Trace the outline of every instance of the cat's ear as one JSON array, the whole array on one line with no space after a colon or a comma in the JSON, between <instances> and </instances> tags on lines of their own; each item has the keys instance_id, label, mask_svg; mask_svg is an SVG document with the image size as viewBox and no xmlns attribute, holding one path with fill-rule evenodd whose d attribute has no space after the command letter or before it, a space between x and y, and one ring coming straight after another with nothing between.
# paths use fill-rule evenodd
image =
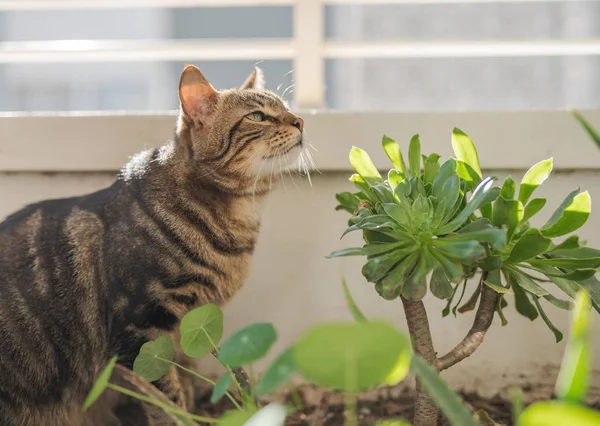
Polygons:
<instances>
[{"instance_id":1,"label":"cat's ear","mask_svg":"<svg viewBox=\"0 0 600 426\"><path fill-rule=\"evenodd\" d=\"M239 88L243 90L247 89L251 89L264 90L264 76L262 71L259 67L254 67L254 69L250 75L249 75L245 81Z\"/></svg>"},{"instance_id":2,"label":"cat's ear","mask_svg":"<svg viewBox=\"0 0 600 426\"><path fill-rule=\"evenodd\" d=\"M218 95L218 93L203 75L198 68L192 65L186 65L180 77L179 92L179 98L181 103L181 107L184 114L193 119L199 119L201 122L203 117L209 115L214 104L214 100Z\"/></svg>"}]
</instances>

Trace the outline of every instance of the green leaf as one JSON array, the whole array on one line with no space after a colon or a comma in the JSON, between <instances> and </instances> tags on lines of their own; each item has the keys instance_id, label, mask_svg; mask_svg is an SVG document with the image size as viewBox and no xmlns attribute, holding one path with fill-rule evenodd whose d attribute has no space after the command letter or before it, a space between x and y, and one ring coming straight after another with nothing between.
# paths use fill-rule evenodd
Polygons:
<instances>
[{"instance_id":1,"label":"green leaf","mask_svg":"<svg viewBox=\"0 0 600 426\"><path fill-rule=\"evenodd\" d=\"M469 264L485 257L485 250L479 242L471 240L465 241L453 241L447 238L434 239L431 244L438 249L450 259L465 264Z\"/></svg>"},{"instance_id":2,"label":"green leaf","mask_svg":"<svg viewBox=\"0 0 600 426\"><path fill-rule=\"evenodd\" d=\"M411 371L415 374L421 385L426 392L448 420L452 426L478 426L472 414L467 408L456 393L450 389L448 385L428 363L418 356L413 356L410 366Z\"/></svg>"},{"instance_id":3,"label":"green leaf","mask_svg":"<svg viewBox=\"0 0 600 426\"><path fill-rule=\"evenodd\" d=\"M215 385L210 398L210 403L214 404L220 400L227 392L229 388L232 383L232 377L230 372L228 370Z\"/></svg>"},{"instance_id":4,"label":"green leaf","mask_svg":"<svg viewBox=\"0 0 600 426\"><path fill-rule=\"evenodd\" d=\"M424 164L424 174L423 179L424 183L428 183L432 184L436 176L440 169L439 158L441 157L437 154L434 153L429 156Z\"/></svg>"},{"instance_id":5,"label":"green leaf","mask_svg":"<svg viewBox=\"0 0 600 426\"><path fill-rule=\"evenodd\" d=\"M527 262L534 266L545 265L554 266L571 270L575 270L585 268L596 268L600 267L600 257L593 258L558 258L536 259L531 259Z\"/></svg>"},{"instance_id":6,"label":"green leaf","mask_svg":"<svg viewBox=\"0 0 600 426\"><path fill-rule=\"evenodd\" d=\"M300 373L307 379L315 384L349 392L355 392L368 389L381 384L394 384L402 380L408 371L411 355L411 347L409 339L394 327L384 322L345 323L335 322L333 323L324 323L314 326L301 337L293 348L293 357Z\"/></svg>"},{"instance_id":7,"label":"green leaf","mask_svg":"<svg viewBox=\"0 0 600 426\"><path fill-rule=\"evenodd\" d=\"M288 348L277 356L265 371L260 381L256 387L256 393L259 397L275 391L291 377L296 371L296 365L294 361L293 350L292 348Z\"/></svg>"},{"instance_id":8,"label":"green leaf","mask_svg":"<svg viewBox=\"0 0 600 426\"><path fill-rule=\"evenodd\" d=\"M553 305L561 309L566 310L571 310L573 306L573 304L569 301L559 299L550 294L544 296L543 297Z\"/></svg>"},{"instance_id":9,"label":"green leaf","mask_svg":"<svg viewBox=\"0 0 600 426\"><path fill-rule=\"evenodd\" d=\"M336 199L340 204L340 205L336 207L336 210L344 210L350 213L350 214L354 214L354 212L357 208L361 200L358 196L349 192L342 192L335 195Z\"/></svg>"},{"instance_id":10,"label":"green leaf","mask_svg":"<svg viewBox=\"0 0 600 426\"><path fill-rule=\"evenodd\" d=\"M108 384L113 370L117 362L118 358L117 355L113 356L105 367L98 376L92 388L89 392L84 402L82 410L85 411L97 400L104 391Z\"/></svg>"},{"instance_id":11,"label":"green leaf","mask_svg":"<svg viewBox=\"0 0 600 426\"><path fill-rule=\"evenodd\" d=\"M514 232L524 216L524 211L523 204L519 201L506 199L500 196L493 202L492 224L497 227L507 226L507 236L510 241Z\"/></svg>"},{"instance_id":12,"label":"green leaf","mask_svg":"<svg viewBox=\"0 0 600 426\"><path fill-rule=\"evenodd\" d=\"M584 128L588 134L591 139L600 147L600 136L596 130L578 111L572 110L571 113L575 118Z\"/></svg>"},{"instance_id":13,"label":"green leaf","mask_svg":"<svg viewBox=\"0 0 600 426\"><path fill-rule=\"evenodd\" d=\"M547 277L553 276L573 281L582 281L590 278L595 276L597 270L592 268L584 268L573 271L564 273L550 274L552 273L546 273Z\"/></svg>"},{"instance_id":14,"label":"green leaf","mask_svg":"<svg viewBox=\"0 0 600 426\"><path fill-rule=\"evenodd\" d=\"M407 168L402 155L399 145L392 139L385 135L384 135L382 139L382 145L384 150L386 154L397 171L407 176Z\"/></svg>"},{"instance_id":15,"label":"green leaf","mask_svg":"<svg viewBox=\"0 0 600 426\"><path fill-rule=\"evenodd\" d=\"M506 199L506 200L510 200L514 199L514 197L516 190L516 186L515 182L511 177L507 177L503 183L501 191L500 196Z\"/></svg>"},{"instance_id":16,"label":"green leaf","mask_svg":"<svg viewBox=\"0 0 600 426\"><path fill-rule=\"evenodd\" d=\"M431 251L431 253L442 267L447 277L453 282L461 279L463 274L462 266L451 260L446 256L445 252L439 250L434 247Z\"/></svg>"},{"instance_id":17,"label":"green leaf","mask_svg":"<svg viewBox=\"0 0 600 426\"><path fill-rule=\"evenodd\" d=\"M457 309L458 313L463 313L471 311L475 309L478 300L481 293L481 285L478 284L471 296L467 301L467 302Z\"/></svg>"},{"instance_id":18,"label":"green leaf","mask_svg":"<svg viewBox=\"0 0 600 426\"><path fill-rule=\"evenodd\" d=\"M207 355L218 344L221 339L223 331L223 313L215 304L206 304L187 313L183 318L180 325L181 345L183 352L188 356L192 358L201 358Z\"/></svg>"},{"instance_id":19,"label":"green leaf","mask_svg":"<svg viewBox=\"0 0 600 426\"><path fill-rule=\"evenodd\" d=\"M452 135L452 142L453 150L457 159L466 163L480 176L482 176L477 151L471 139L463 132L459 128L454 128Z\"/></svg>"},{"instance_id":20,"label":"green leaf","mask_svg":"<svg viewBox=\"0 0 600 426\"><path fill-rule=\"evenodd\" d=\"M555 225L560 220L568 206L572 203L574 199L579 193L580 189L578 188L567 195L563 201L559 206L553 213L541 230L549 228Z\"/></svg>"},{"instance_id":21,"label":"green leaf","mask_svg":"<svg viewBox=\"0 0 600 426\"><path fill-rule=\"evenodd\" d=\"M453 293L453 289L448 278L447 278L443 268L439 267L433 271L430 281L430 290L434 296L440 299L447 299L451 297Z\"/></svg>"},{"instance_id":22,"label":"green leaf","mask_svg":"<svg viewBox=\"0 0 600 426\"><path fill-rule=\"evenodd\" d=\"M271 323L265 323L259 322L247 326L240 329L234 333L222 343L219 352L218 359L224 364L230 367L238 367L244 364L249 364L258 360L265 356L273 344L277 339L277 333Z\"/></svg>"},{"instance_id":23,"label":"green leaf","mask_svg":"<svg viewBox=\"0 0 600 426\"><path fill-rule=\"evenodd\" d=\"M382 280L377 283L376 288L381 297L387 300L395 300L399 295L406 280L408 275L415 265L419 258L419 251L414 251L403 258L402 258Z\"/></svg>"},{"instance_id":24,"label":"green leaf","mask_svg":"<svg viewBox=\"0 0 600 426\"><path fill-rule=\"evenodd\" d=\"M463 161L458 160L456 163L456 171L458 175L465 183L467 190L471 191L481 182L482 178L473 168Z\"/></svg>"},{"instance_id":25,"label":"green leaf","mask_svg":"<svg viewBox=\"0 0 600 426\"><path fill-rule=\"evenodd\" d=\"M543 320L549 328L553 333L555 337L556 341L556 343L560 342L563 338L563 335L561 331L557 329L548 317L543 309L540 304L539 301L538 297L533 297L533 299L537 309L541 316Z\"/></svg>"},{"instance_id":26,"label":"green leaf","mask_svg":"<svg viewBox=\"0 0 600 426\"><path fill-rule=\"evenodd\" d=\"M349 256L375 255L382 254L401 248L406 248L408 245L404 242L395 242L393 243L369 243L362 247L352 248L348 248L337 250L328 255L327 258L332 258L336 257Z\"/></svg>"},{"instance_id":27,"label":"green leaf","mask_svg":"<svg viewBox=\"0 0 600 426\"><path fill-rule=\"evenodd\" d=\"M405 181L405 175L402 174L395 169L390 169L388 172L388 181L392 189L396 190L395 189L397 186Z\"/></svg>"},{"instance_id":28,"label":"green leaf","mask_svg":"<svg viewBox=\"0 0 600 426\"><path fill-rule=\"evenodd\" d=\"M265 371L261 379L256 388L256 392L258 396L262 396L277 390L282 384L286 382L297 369L293 356L293 348L288 348L278 355L275 359Z\"/></svg>"},{"instance_id":29,"label":"green leaf","mask_svg":"<svg viewBox=\"0 0 600 426\"><path fill-rule=\"evenodd\" d=\"M575 196L571 203L566 207L559 219L554 222L551 226L545 225L541 229L543 234L548 237L555 237L565 235L578 229L583 226L589 217L591 210L591 199L589 193L586 191Z\"/></svg>"},{"instance_id":30,"label":"green leaf","mask_svg":"<svg viewBox=\"0 0 600 426\"><path fill-rule=\"evenodd\" d=\"M421 169L421 148L420 144L419 135L417 134L411 138L409 145L409 163L410 171L412 176L419 176Z\"/></svg>"},{"instance_id":31,"label":"green leaf","mask_svg":"<svg viewBox=\"0 0 600 426\"><path fill-rule=\"evenodd\" d=\"M342 285L345 299L349 310L356 322L361 322L366 321L366 318L361 311L355 302L348 288L347 283L345 277L342 276Z\"/></svg>"},{"instance_id":32,"label":"green leaf","mask_svg":"<svg viewBox=\"0 0 600 426\"><path fill-rule=\"evenodd\" d=\"M438 229L436 232L439 235L453 231L460 227L469 217L476 210L487 204L492 203L498 196L501 188L492 187L493 181L491 178L485 178L475 189L471 198L467 203L464 209L458 213L458 214L452 221Z\"/></svg>"},{"instance_id":33,"label":"green leaf","mask_svg":"<svg viewBox=\"0 0 600 426\"><path fill-rule=\"evenodd\" d=\"M556 393L559 399L568 402L579 403L584 399L588 392L591 373L592 356L591 341L591 325L592 321L591 310L591 302L588 294L584 289L577 294L575 301L575 306L571 313L571 332L568 340L556 385Z\"/></svg>"},{"instance_id":34,"label":"green leaf","mask_svg":"<svg viewBox=\"0 0 600 426\"><path fill-rule=\"evenodd\" d=\"M374 283L386 276L398 262L407 255L404 253L399 253L394 252L370 259L369 259L363 267L361 271L364 277L370 282Z\"/></svg>"},{"instance_id":35,"label":"green leaf","mask_svg":"<svg viewBox=\"0 0 600 426\"><path fill-rule=\"evenodd\" d=\"M503 286L501 281L500 270L489 271L487 279L482 282L486 285L494 290L499 293L508 294L513 294L512 290Z\"/></svg>"},{"instance_id":36,"label":"green leaf","mask_svg":"<svg viewBox=\"0 0 600 426\"><path fill-rule=\"evenodd\" d=\"M432 186L432 190L431 194L438 199L442 199L444 194L443 189L442 191L443 186L448 179L457 174L456 171L456 161L453 159L449 159L441 165L440 169L434 179ZM449 208L450 206L446 206Z\"/></svg>"},{"instance_id":37,"label":"green leaf","mask_svg":"<svg viewBox=\"0 0 600 426\"><path fill-rule=\"evenodd\" d=\"M506 244L506 232L501 229L493 228L489 228L485 229L477 230L469 232L462 232L444 237L442 240L447 241L475 241L481 243L487 243L491 245L493 249L499 251L503 250Z\"/></svg>"},{"instance_id":38,"label":"green leaf","mask_svg":"<svg viewBox=\"0 0 600 426\"><path fill-rule=\"evenodd\" d=\"M504 262L504 264L512 264L522 262L533 258L547 251L553 242L544 236L542 234L537 228L531 228L521 235L521 236L516 242L512 249L508 258Z\"/></svg>"},{"instance_id":39,"label":"green leaf","mask_svg":"<svg viewBox=\"0 0 600 426\"><path fill-rule=\"evenodd\" d=\"M245 410L232 410L227 412L221 417L220 417L218 422L219 426L245 426L249 419L253 416L254 412Z\"/></svg>"},{"instance_id":40,"label":"green leaf","mask_svg":"<svg viewBox=\"0 0 600 426\"><path fill-rule=\"evenodd\" d=\"M536 319L539 315L534 305L530 301L528 296L521 287L517 284L516 279L511 273L507 273L506 277L514 293L515 303L515 308L517 312L524 316L528 318L532 321Z\"/></svg>"},{"instance_id":41,"label":"green leaf","mask_svg":"<svg viewBox=\"0 0 600 426\"><path fill-rule=\"evenodd\" d=\"M140 349L139 354L134 361L133 367L133 371L141 376L149 382L155 381L161 378L167 371L171 364L167 361L172 361L174 356L174 347L170 334L163 334L154 341L146 342Z\"/></svg>"},{"instance_id":42,"label":"green leaf","mask_svg":"<svg viewBox=\"0 0 600 426\"><path fill-rule=\"evenodd\" d=\"M377 184L383 183L383 179L367 153L363 150L354 146L350 152L349 160L354 169L369 186L371 187Z\"/></svg>"},{"instance_id":43,"label":"green leaf","mask_svg":"<svg viewBox=\"0 0 600 426\"><path fill-rule=\"evenodd\" d=\"M540 211L545 205L547 201L545 198L535 198L530 201L525 207L523 216L521 221L524 223L528 221Z\"/></svg>"},{"instance_id":44,"label":"green leaf","mask_svg":"<svg viewBox=\"0 0 600 426\"><path fill-rule=\"evenodd\" d=\"M507 303L504 299L504 294L500 294L497 305L496 306L496 311L501 321L502 326L507 326L508 322L504 314L503 309L507 304Z\"/></svg>"},{"instance_id":45,"label":"green leaf","mask_svg":"<svg viewBox=\"0 0 600 426\"><path fill-rule=\"evenodd\" d=\"M518 420L517 426L598 426L600 423L600 412L581 405L557 401L545 401L541 402L535 402L526 408Z\"/></svg>"},{"instance_id":46,"label":"green leaf","mask_svg":"<svg viewBox=\"0 0 600 426\"><path fill-rule=\"evenodd\" d=\"M526 173L521 181L519 192L519 201L524 205L525 205L537 187L539 187L548 177L552 171L553 165L553 158L549 158L549 159L541 161L531 167Z\"/></svg>"},{"instance_id":47,"label":"green leaf","mask_svg":"<svg viewBox=\"0 0 600 426\"><path fill-rule=\"evenodd\" d=\"M536 296L541 297L550 293L538 284L532 279L527 276L527 275L516 269L513 269L513 275L516 280L516 284L526 291Z\"/></svg>"},{"instance_id":48,"label":"green leaf","mask_svg":"<svg viewBox=\"0 0 600 426\"><path fill-rule=\"evenodd\" d=\"M425 295L427 291L426 275L434 268L436 263L434 258L430 254L428 248L421 249L419 260L408 278L402 287L402 294L406 299L416 301L421 300Z\"/></svg>"}]
</instances>

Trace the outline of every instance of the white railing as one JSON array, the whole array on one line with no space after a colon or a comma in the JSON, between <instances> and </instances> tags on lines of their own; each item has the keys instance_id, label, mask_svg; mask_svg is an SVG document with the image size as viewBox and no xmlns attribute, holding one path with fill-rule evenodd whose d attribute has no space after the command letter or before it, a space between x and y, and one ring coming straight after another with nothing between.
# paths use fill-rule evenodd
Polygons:
<instances>
[{"instance_id":1,"label":"white railing","mask_svg":"<svg viewBox=\"0 0 600 426\"><path fill-rule=\"evenodd\" d=\"M293 60L295 90L293 95L296 107L302 109L318 109L324 106L325 93L324 82L324 63L325 59L372 58L435 58L565 56L577 55L581 56L600 55L600 40L558 41L470 42L440 42L407 43L400 41L359 42L329 41L323 37L324 6L330 4L434 3L439 4L571 1L598 1L593 0L351 0L0 0L0 10L55 10L153 8L263 6L294 6L294 36L289 39L217 40L201 41L195 40L121 41L97 40L57 41L46 42L38 41L0 43L0 63L64 62L143 61L245 60L250 59L262 60L287 59Z\"/></svg>"}]
</instances>

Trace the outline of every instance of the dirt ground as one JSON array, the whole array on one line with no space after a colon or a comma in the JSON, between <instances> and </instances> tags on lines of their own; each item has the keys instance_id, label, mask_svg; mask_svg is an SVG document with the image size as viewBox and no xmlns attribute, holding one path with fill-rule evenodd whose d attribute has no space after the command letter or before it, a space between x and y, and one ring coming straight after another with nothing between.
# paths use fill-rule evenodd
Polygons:
<instances>
[{"instance_id":1,"label":"dirt ground","mask_svg":"<svg viewBox=\"0 0 600 426\"><path fill-rule=\"evenodd\" d=\"M296 413L288 416L285 426L332 426L343 425L344 417L342 399L341 395L322 391L312 386L303 386L297 389L297 393L302 403L302 409ZM368 397L358 402L357 410L360 426L371 426L381 420L402 418L410 420L413 414L414 393L409 390L397 391L384 387L376 392L369 393ZM511 415L511 403L499 397L483 399L476 394L461 394L462 399L475 411L482 409L486 411L494 421L503 426L513 426ZM221 412L233 408L229 400L222 400L216 405L211 405L208 401L199 405L197 414L213 417L218 416ZM292 396L288 392L280 399L294 406ZM439 426L450 425L441 417L438 422Z\"/></svg>"}]
</instances>

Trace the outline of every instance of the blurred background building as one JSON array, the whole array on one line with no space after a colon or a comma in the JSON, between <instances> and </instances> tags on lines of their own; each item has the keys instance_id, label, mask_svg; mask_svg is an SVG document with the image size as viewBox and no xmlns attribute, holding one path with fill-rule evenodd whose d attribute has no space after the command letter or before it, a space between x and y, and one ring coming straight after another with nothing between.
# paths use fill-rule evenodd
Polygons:
<instances>
[{"instance_id":1,"label":"blurred background building","mask_svg":"<svg viewBox=\"0 0 600 426\"><path fill-rule=\"evenodd\" d=\"M600 106L600 57L593 55L492 57L453 57L449 50L443 57L432 57L327 59L325 63L325 107L340 110L439 111L546 109L567 107L592 108ZM600 1L425 2L405 1L392 4L325 4L323 29L314 27L313 32L323 31L325 41L362 42L388 41L400 43L497 42L582 41L600 39ZM29 10L24 6L0 12L0 43L67 40L115 40L147 42L222 39L288 39L294 36L293 5L168 8L169 0L161 1L162 8L85 9L86 1L72 1L74 10ZM177 100L173 90L183 62L162 61L102 62L88 63L84 61L72 63L0 63L0 111L125 110L162 110L176 108ZM230 87L241 83L253 64L262 59L258 57L254 60L196 62L216 87ZM283 92L293 80L293 60L269 60L260 62L266 73L269 88ZM8 47L36 49L36 45L16 43ZM50 0L14 0L26 3L54 3ZM303 25L318 25L307 20Z\"/></svg>"}]
</instances>

